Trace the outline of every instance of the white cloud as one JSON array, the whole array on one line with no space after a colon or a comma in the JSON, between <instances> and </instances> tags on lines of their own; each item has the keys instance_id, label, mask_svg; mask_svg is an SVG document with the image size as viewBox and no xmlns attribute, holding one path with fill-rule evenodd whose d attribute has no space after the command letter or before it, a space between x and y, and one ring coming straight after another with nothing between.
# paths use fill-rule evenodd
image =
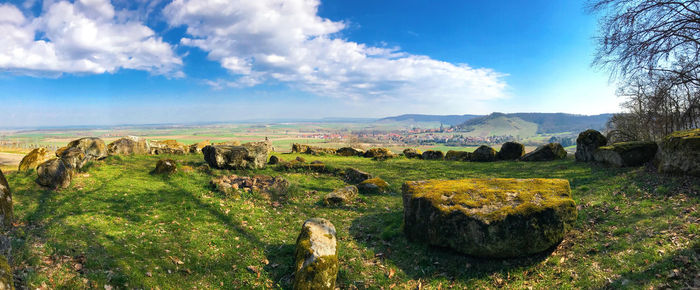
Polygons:
<instances>
[{"instance_id":1,"label":"white cloud","mask_svg":"<svg viewBox=\"0 0 700 290\"><path fill-rule=\"evenodd\" d=\"M319 0L175 0L165 7L163 13L171 26L186 26L188 36L180 40L181 44L200 48L208 53L208 58L218 62L232 74L232 80L219 80L210 82L214 87L231 86L251 86L270 81L283 82L318 95L358 99L410 100L418 102L451 104L463 106L471 102L504 97L505 85L503 75L488 69L477 68L435 60L425 56L409 54L394 48L373 47L339 38L335 35L346 27L345 23L322 18L317 15Z\"/></svg>"},{"instance_id":2,"label":"white cloud","mask_svg":"<svg viewBox=\"0 0 700 290\"><path fill-rule=\"evenodd\" d=\"M73 3L64 1L56 2L45 1L42 15L32 19L25 17L18 8L10 4L0 4L0 70L29 74L62 73L112 73L122 68L127 69L145 70L153 73L174 76L181 76L182 60L174 53L171 45L165 42L151 29L138 21L129 19L127 11L116 11L108 0L77 0Z\"/></svg>"}]
</instances>

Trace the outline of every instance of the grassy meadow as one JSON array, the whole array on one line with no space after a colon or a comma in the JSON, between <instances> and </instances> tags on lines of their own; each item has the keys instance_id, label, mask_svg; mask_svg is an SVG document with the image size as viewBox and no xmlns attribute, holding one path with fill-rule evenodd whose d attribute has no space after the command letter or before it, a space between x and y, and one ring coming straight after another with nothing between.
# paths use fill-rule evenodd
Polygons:
<instances>
[{"instance_id":1,"label":"grassy meadow","mask_svg":"<svg viewBox=\"0 0 700 290\"><path fill-rule=\"evenodd\" d=\"M11 233L13 250L12 264L17 288L110 288L186 289L245 288L292 288L295 241L304 220L313 217L328 218L338 230L338 252L340 263L337 286L343 289L535 288L638 288L661 287L681 288L693 284L700 270L699 180L685 177L661 176L644 168L617 169L575 162L571 159L551 162L504 162L482 163L412 160L402 158L380 161L357 157L320 156L278 154L284 161L303 156L308 161L319 160L334 168L355 167L387 180L395 193L387 195L362 195L352 204L335 208L323 207L319 201L324 195L345 184L338 176L302 171L283 171L274 166L254 171L207 170L199 168L204 162L201 153L181 156L113 156L90 164L77 174L69 188L55 192L40 188L34 181L35 172L11 172L7 177L13 191L16 226ZM577 222L561 244L543 254L527 258L498 260L476 259L445 249L408 242L402 232L401 183L411 180L464 178L468 177L563 178L569 180L579 211ZM215 192L208 182L215 176L234 173L241 175L282 175L291 182L287 195L270 197L256 193L228 196ZM158 159L168 157L180 162L180 172L168 177L149 174Z\"/></svg>"}]
</instances>

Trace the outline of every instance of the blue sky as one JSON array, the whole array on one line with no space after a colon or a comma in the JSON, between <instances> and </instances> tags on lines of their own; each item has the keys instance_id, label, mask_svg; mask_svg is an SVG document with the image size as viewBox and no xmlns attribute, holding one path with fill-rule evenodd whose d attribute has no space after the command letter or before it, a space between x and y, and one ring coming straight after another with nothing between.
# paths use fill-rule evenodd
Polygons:
<instances>
[{"instance_id":1,"label":"blue sky","mask_svg":"<svg viewBox=\"0 0 700 290\"><path fill-rule=\"evenodd\" d=\"M166 1L81 0L73 2L55 1L11 1L0 4L0 68L0 127L204 122L259 119L345 117L379 117L408 113L443 114L484 114L492 112L563 112L585 114L617 112L619 102L605 72L590 67L595 47L596 15L585 14L582 1L441 1L438 6L432 1L324 1L290 0L230 1L184 0Z\"/></svg>"}]
</instances>

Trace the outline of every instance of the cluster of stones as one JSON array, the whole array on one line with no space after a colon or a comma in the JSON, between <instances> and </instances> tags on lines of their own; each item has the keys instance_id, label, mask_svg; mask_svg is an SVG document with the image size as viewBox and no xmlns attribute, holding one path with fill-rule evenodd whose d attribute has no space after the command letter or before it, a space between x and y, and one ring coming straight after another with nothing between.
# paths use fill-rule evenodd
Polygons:
<instances>
[{"instance_id":1,"label":"cluster of stones","mask_svg":"<svg viewBox=\"0 0 700 290\"><path fill-rule=\"evenodd\" d=\"M64 188L68 187L74 174L85 166L89 162L103 158L107 156L106 147L104 141L98 138L90 137L72 141L66 146L59 149L55 152L56 158L51 158L36 166L36 171L38 176L36 182L43 186L54 189ZM27 155L23 160L34 160L41 159L29 155L41 153L41 150L34 150ZM32 167L21 162L19 168L32 169Z\"/></svg>"},{"instance_id":2,"label":"cluster of stones","mask_svg":"<svg viewBox=\"0 0 700 290\"><path fill-rule=\"evenodd\" d=\"M275 177L264 175L258 175L250 177L248 176L241 176L233 174L234 175L222 176L212 179L210 183L215 189L225 194L233 194L241 192L265 192L279 194L286 194L290 184L286 179L279 177Z\"/></svg>"},{"instance_id":3,"label":"cluster of stones","mask_svg":"<svg viewBox=\"0 0 700 290\"><path fill-rule=\"evenodd\" d=\"M474 152L458 151L450 150L445 154L438 150L430 150L422 152L412 148L405 149L403 153L406 158L414 158L426 160L472 161L475 162L491 162L501 160L538 161L548 161L562 159L566 158L567 154L563 147L558 143L551 143L540 146L530 153L525 154L525 150L522 144L515 142L506 142L501 147L500 152L487 145L483 145L477 148Z\"/></svg>"},{"instance_id":4,"label":"cluster of stones","mask_svg":"<svg viewBox=\"0 0 700 290\"><path fill-rule=\"evenodd\" d=\"M362 149L351 147L343 147L338 149L318 147L296 143L292 145L292 153L297 153L317 155L323 155L327 154L330 155L347 156L345 157L354 156L372 158L376 160L383 160L399 156L389 150L386 148L371 148L366 151Z\"/></svg>"}]
</instances>

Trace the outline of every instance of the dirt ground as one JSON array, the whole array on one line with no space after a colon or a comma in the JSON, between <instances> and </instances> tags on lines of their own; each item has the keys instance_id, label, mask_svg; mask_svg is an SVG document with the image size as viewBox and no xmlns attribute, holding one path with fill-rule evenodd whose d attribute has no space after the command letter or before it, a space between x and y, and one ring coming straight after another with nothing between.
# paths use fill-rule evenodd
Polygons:
<instances>
[{"instance_id":1,"label":"dirt ground","mask_svg":"<svg viewBox=\"0 0 700 290\"><path fill-rule=\"evenodd\" d=\"M8 153L4 153L0 152L0 166L18 166L20 161L21 161L24 156L23 154Z\"/></svg>"}]
</instances>

